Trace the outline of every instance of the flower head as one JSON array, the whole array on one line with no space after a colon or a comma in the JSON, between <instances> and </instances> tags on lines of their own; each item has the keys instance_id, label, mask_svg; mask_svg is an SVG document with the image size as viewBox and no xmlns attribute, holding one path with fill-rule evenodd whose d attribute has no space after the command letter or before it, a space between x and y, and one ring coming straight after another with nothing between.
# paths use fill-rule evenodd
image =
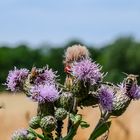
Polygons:
<instances>
[{"instance_id":1,"label":"flower head","mask_svg":"<svg viewBox=\"0 0 140 140\"><path fill-rule=\"evenodd\" d=\"M125 93L129 95L127 96L131 96L129 97L133 99L136 100L140 99L140 87L138 85L134 84L131 88L129 92L130 93Z\"/></svg>"},{"instance_id":2,"label":"flower head","mask_svg":"<svg viewBox=\"0 0 140 140\"><path fill-rule=\"evenodd\" d=\"M38 75L35 80L35 84L37 85L44 84L55 84L55 80L57 76L56 76L55 72L52 71L52 69L50 69L47 67L44 71L44 72L38 74Z\"/></svg>"},{"instance_id":3,"label":"flower head","mask_svg":"<svg viewBox=\"0 0 140 140\"><path fill-rule=\"evenodd\" d=\"M133 84L128 93L126 90L126 87L124 83L122 83L119 85L117 86L119 87L122 92L123 90L123 94L124 93L130 98L134 100L136 100L140 99L140 88L137 84Z\"/></svg>"},{"instance_id":4,"label":"flower head","mask_svg":"<svg viewBox=\"0 0 140 140\"><path fill-rule=\"evenodd\" d=\"M40 86L35 86L31 88L30 93L31 91L31 99L35 101L42 102L53 102L57 100L59 96L59 93L57 89L54 85L38 85Z\"/></svg>"},{"instance_id":5,"label":"flower head","mask_svg":"<svg viewBox=\"0 0 140 140\"><path fill-rule=\"evenodd\" d=\"M26 129L20 129L16 131L13 133L13 134L11 139L14 140L25 140L27 138L28 132Z\"/></svg>"},{"instance_id":6,"label":"flower head","mask_svg":"<svg viewBox=\"0 0 140 140\"><path fill-rule=\"evenodd\" d=\"M52 132L54 130L56 126L56 119L52 116L46 116L42 118L40 124L41 128L44 130L48 132Z\"/></svg>"},{"instance_id":7,"label":"flower head","mask_svg":"<svg viewBox=\"0 0 140 140\"><path fill-rule=\"evenodd\" d=\"M113 87L114 92L113 103L113 108L111 114L111 115L115 116L119 116L123 114L124 113L131 102L131 98L126 94L126 89L124 85L124 83L120 83L119 85Z\"/></svg>"},{"instance_id":8,"label":"flower head","mask_svg":"<svg viewBox=\"0 0 140 140\"><path fill-rule=\"evenodd\" d=\"M107 111L111 111L113 107L113 100L114 96L113 91L110 87L106 86L101 86L101 88L99 90L99 100L101 105L103 109Z\"/></svg>"},{"instance_id":9,"label":"flower head","mask_svg":"<svg viewBox=\"0 0 140 140\"><path fill-rule=\"evenodd\" d=\"M78 80L81 80L85 82L88 82L92 85L96 84L100 79L101 81L102 75L102 73L100 71L101 69L98 64L96 64L89 59L84 59L79 62L77 62L73 65L72 69L72 72L75 77L77 77Z\"/></svg>"},{"instance_id":10,"label":"flower head","mask_svg":"<svg viewBox=\"0 0 140 140\"><path fill-rule=\"evenodd\" d=\"M67 110L68 110L72 107L73 103L73 94L69 92L62 92L62 94L60 96L59 100L60 106Z\"/></svg>"},{"instance_id":11,"label":"flower head","mask_svg":"<svg viewBox=\"0 0 140 140\"><path fill-rule=\"evenodd\" d=\"M65 58L64 63L67 65L74 62L74 61L78 61L84 58L89 58L89 52L85 46L77 45L73 45L72 47L68 47L65 53Z\"/></svg>"},{"instance_id":12,"label":"flower head","mask_svg":"<svg viewBox=\"0 0 140 140\"><path fill-rule=\"evenodd\" d=\"M67 111L63 108L57 108L55 111L55 118L58 120L64 120L67 116Z\"/></svg>"},{"instance_id":13,"label":"flower head","mask_svg":"<svg viewBox=\"0 0 140 140\"><path fill-rule=\"evenodd\" d=\"M36 129L40 127L40 120L41 120L40 116L34 116L34 118L33 116L29 122L29 126L34 129Z\"/></svg>"},{"instance_id":14,"label":"flower head","mask_svg":"<svg viewBox=\"0 0 140 140\"><path fill-rule=\"evenodd\" d=\"M29 71L26 69L17 69L15 66L14 70L9 71L9 73L7 79L6 84L9 90L10 89L12 91L17 91L21 89L23 82L26 78L27 78L28 74Z\"/></svg>"}]
</instances>

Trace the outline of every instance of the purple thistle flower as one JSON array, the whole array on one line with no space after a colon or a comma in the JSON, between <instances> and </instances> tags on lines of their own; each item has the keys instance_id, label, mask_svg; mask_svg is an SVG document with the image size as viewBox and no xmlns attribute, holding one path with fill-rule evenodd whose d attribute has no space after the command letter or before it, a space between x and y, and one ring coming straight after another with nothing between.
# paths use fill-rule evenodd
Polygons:
<instances>
[{"instance_id":1,"label":"purple thistle flower","mask_svg":"<svg viewBox=\"0 0 140 140\"><path fill-rule=\"evenodd\" d=\"M126 91L126 87L124 83L122 83L119 85L117 86L121 89L120 90L124 91L122 92L124 93L130 98L134 100L136 100L140 99L140 87L136 84L132 85L132 86L129 92Z\"/></svg>"},{"instance_id":2,"label":"purple thistle flower","mask_svg":"<svg viewBox=\"0 0 140 140\"><path fill-rule=\"evenodd\" d=\"M25 139L26 139L27 135L28 135L28 131L25 129L20 129L16 131L15 131L12 136L12 140L17 140L22 139L20 140Z\"/></svg>"},{"instance_id":3,"label":"purple thistle flower","mask_svg":"<svg viewBox=\"0 0 140 140\"><path fill-rule=\"evenodd\" d=\"M136 100L140 99L140 86L137 86L134 94L133 95L133 99L137 99Z\"/></svg>"},{"instance_id":4,"label":"purple thistle flower","mask_svg":"<svg viewBox=\"0 0 140 140\"><path fill-rule=\"evenodd\" d=\"M47 101L48 102L53 102L57 100L59 96L59 93L57 89L54 85L40 85L32 87L30 91L31 93L31 99L35 101L37 101L43 103Z\"/></svg>"},{"instance_id":5,"label":"purple thistle flower","mask_svg":"<svg viewBox=\"0 0 140 140\"><path fill-rule=\"evenodd\" d=\"M113 99L114 97L113 90L107 86L101 86L101 88L99 90L99 100L102 107L105 111L111 111L113 107Z\"/></svg>"},{"instance_id":6,"label":"purple thistle flower","mask_svg":"<svg viewBox=\"0 0 140 140\"><path fill-rule=\"evenodd\" d=\"M84 59L79 62L77 62L73 65L72 69L73 75L77 77L79 81L80 80L81 80L85 82L88 82L92 85L96 84L100 79L101 81L102 73L100 72L101 68L98 64L96 64L89 59Z\"/></svg>"},{"instance_id":7,"label":"purple thistle flower","mask_svg":"<svg viewBox=\"0 0 140 140\"><path fill-rule=\"evenodd\" d=\"M26 69L17 69L15 66L14 70L9 71L8 78L7 76L6 84L8 88L6 89L10 89L12 91L16 91L20 90L21 86L22 88L23 81L27 78L28 74L29 71Z\"/></svg>"},{"instance_id":8,"label":"purple thistle flower","mask_svg":"<svg viewBox=\"0 0 140 140\"><path fill-rule=\"evenodd\" d=\"M42 84L55 84L55 80L57 76L54 74L56 73L51 70L53 69L48 69L48 66L47 69L43 72L45 73L40 73L36 79L35 80L35 84L39 85Z\"/></svg>"},{"instance_id":9,"label":"purple thistle flower","mask_svg":"<svg viewBox=\"0 0 140 140\"><path fill-rule=\"evenodd\" d=\"M131 88L129 92L130 93L126 93L129 94L130 98L135 99L133 100L137 100L140 99L140 87L138 85L134 84Z\"/></svg>"}]
</instances>

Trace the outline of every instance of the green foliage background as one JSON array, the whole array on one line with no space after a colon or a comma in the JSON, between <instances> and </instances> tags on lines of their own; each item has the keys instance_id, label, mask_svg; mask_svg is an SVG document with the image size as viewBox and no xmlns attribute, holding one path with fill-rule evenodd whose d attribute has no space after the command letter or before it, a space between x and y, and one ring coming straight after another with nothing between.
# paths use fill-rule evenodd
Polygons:
<instances>
[{"instance_id":1,"label":"green foliage background","mask_svg":"<svg viewBox=\"0 0 140 140\"><path fill-rule=\"evenodd\" d=\"M140 75L140 42L136 41L133 37L122 37L124 38L119 38L113 42L99 48L98 47L84 44L82 42L75 40L73 40L61 46L55 46L51 47L50 45L45 45L39 48L33 49L28 45L22 44L14 47L8 46L4 46L0 45L0 84L1 85L6 82L6 78L8 74L9 70L13 69L15 65L18 68L22 68L27 67L25 68L31 69L32 66L41 67L47 64L48 64L50 68L55 69L53 70L58 71L58 74L61 75L61 81L63 84L64 80L65 74L63 70L64 69L63 62L62 64L64 53L67 47L72 45L75 44L81 44L87 46L90 52L92 59L94 60L103 66L103 71L108 73L107 77L106 75L106 80L116 83L119 83L124 77L125 76L121 73L123 72L136 74ZM0 89L2 90L6 87L0 86Z\"/></svg>"}]
</instances>

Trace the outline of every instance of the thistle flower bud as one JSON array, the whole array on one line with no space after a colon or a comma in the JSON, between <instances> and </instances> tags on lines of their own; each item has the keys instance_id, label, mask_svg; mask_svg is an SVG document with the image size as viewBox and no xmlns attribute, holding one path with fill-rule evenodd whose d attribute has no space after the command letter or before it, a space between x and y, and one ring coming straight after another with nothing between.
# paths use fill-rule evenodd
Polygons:
<instances>
[{"instance_id":1,"label":"thistle flower bud","mask_svg":"<svg viewBox=\"0 0 140 140\"><path fill-rule=\"evenodd\" d=\"M16 131L15 131L12 136L11 139L14 140L27 140L28 131L25 129L20 129Z\"/></svg>"},{"instance_id":2,"label":"thistle flower bud","mask_svg":"<svg viewBox=\"0 0 140 140\"><path fill-rule=\"evenodd\" d=\"M34 118L33 116L29 122L29 126L34 129L36 129L40 127L40 120L41 120L39 116L34 116Z\"/></svg>"},{"instance_id":3,"label":"thistle flower bud","mask_svg":"<svg viewBox=\"0 0 140 140\"><path fill-rule=\"evenodd\" d=\"M55 112L55 118L58 120L64 120L67 116L67 111L63 108L57 108Z\"/></svg>"},{"instance_id":4,"label":"thistle flower bud","mask_svg":"<svg viewBox=\"0 0 140 140\"><path fill-rule=\"evenodd\" d=\"M88 96L88 95L90 88L90 84L87 82L81 81L77 81L79 82L75 82L73 88L72 86L72 91L74 95L80 99L83 99Z\"/></svg>"},{"instance_id":5,"label":"thistle flower bud","mask_svg":"<svg viewBox=\"0 0 140 140\"><path fill-rule=\"evenodd\" d=\"M51 132L55 129L56 125L56 119L52 116L47 116L43 118L42 117L40 124L41 128L45 131L47 132Z\"/></svg>"},{"instance_id":6,"label":"thistle flower bud","mask_svg":"<svg viewBox=\"0 0 140 140\"><path fill-rule=\"evenodd\" d=\"M116 91L115 98L113 100L113 107L111 115L115 116L119 116L123 114L129 105L131 101L131 100L126 94L123 90L119 89Z\"/></svg>"},{"instance_id":7,"label":"thistle flower bud","mask_svg":"<svg viewBox=\"0 0 140 140\"><path fill-rule=\"evenodd\" d=\"M71 90L71 89L73 85L73 80L72 76L67 75L66 79L65 80L64 87L65 85L66 89Z\"/></svg>"},{"instance_id":8,"label":"thistle flower bud","mask_svg":"<svg viewBox=\"0 0 140 140\"><path fill-rule=\"evenodd\" d=\"M30 78L29 80L30 75L30 73L27 78L25 80L23 84L23 91L27 94L25 95L31 96L29 91L30 91L33 85L34 84L30 83Z\"/></svg>"},{"instance_id":9,"label":"thistle flower bud","mask_svg":"<svg viewBox=\"0 0 140 140\"><path fill-rule=\"evenodd\" d=\"M73 96L72 93L68 92L64 92L60 95L59 102L60 106L65 109L68 110L71 108L73 100Z\"/></svg>"}]
</instances>

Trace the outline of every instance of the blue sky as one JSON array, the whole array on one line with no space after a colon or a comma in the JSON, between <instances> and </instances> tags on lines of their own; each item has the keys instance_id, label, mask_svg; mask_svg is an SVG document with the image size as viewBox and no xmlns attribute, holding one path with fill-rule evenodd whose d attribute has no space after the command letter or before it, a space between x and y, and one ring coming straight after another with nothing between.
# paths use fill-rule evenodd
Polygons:
<instances>
[{"instance_id":1,"label":"blue sky","mask_svg":"<svg viewBox=\"0 0 140 140\"><path fill-rule=\"evenodd\" d=\"M60 44L65 42L73 38L77 38L82 40L87 43L101 45L110 41L114 40L116 37L128 35L133 35L136 39L140 40L140 0L0 0L0 44L7 43L13 44L17 43L24 42L24 41L33 45L41 44L42 43L47 42L55 44Z\"/></svg>"}]
</instances>

